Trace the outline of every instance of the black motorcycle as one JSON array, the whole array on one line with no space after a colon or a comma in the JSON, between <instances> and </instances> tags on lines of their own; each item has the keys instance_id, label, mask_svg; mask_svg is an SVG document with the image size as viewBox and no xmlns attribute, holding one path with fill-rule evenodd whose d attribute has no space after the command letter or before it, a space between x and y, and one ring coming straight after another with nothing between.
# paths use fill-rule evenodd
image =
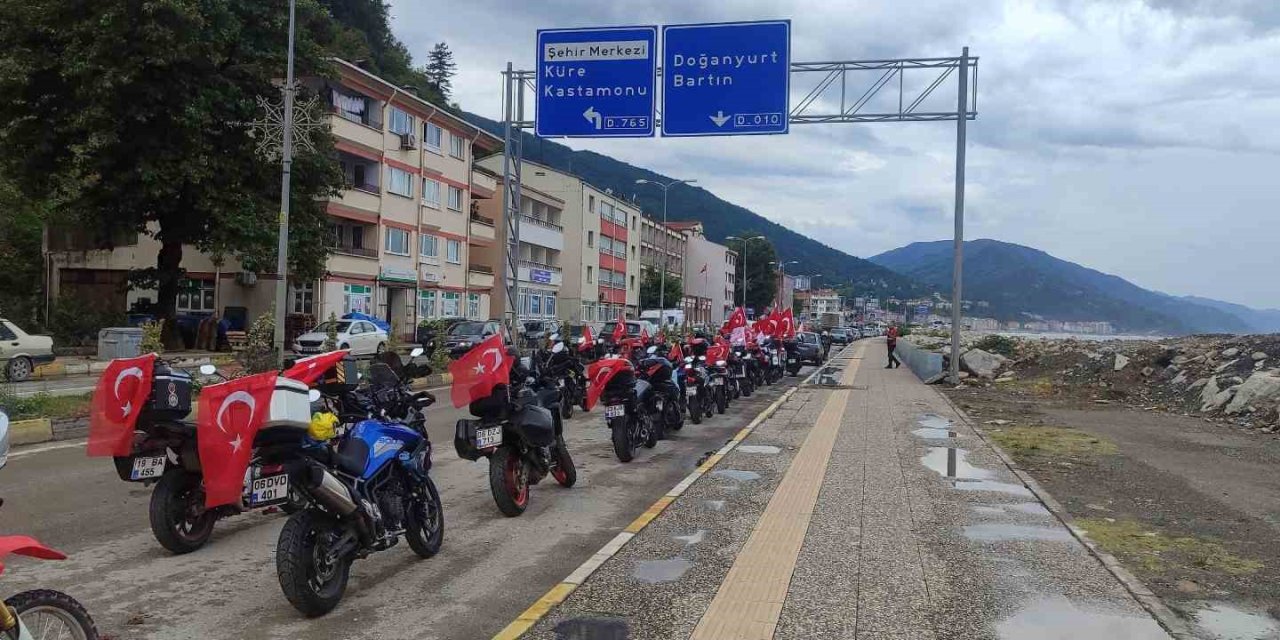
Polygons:
<instances>
[{"instance_id":1,"label":"black motorcycle","mask_svg":"<svg viewBox=\"0 0 1280 640\"><path fill-rule=\"evenodd\" d=\"M560 392L559 411L561 418L566 420L572 418L575 407L585 407L585 368L580 359L572 353L556 334L551 337L552 347L548 350L534 352L534 358L538 360L539 380L540 385L556 386Z\"/></svg>"},{"instance_id":2,"label":"black motorcycle","mask_svg":"<svg viewBox=\"0 0 1280 640\"><path fill-rule=\"evenodd\" d=\"M588 366L588 403L593 405L593 399L599 399L605 403L604 418L609 429L616 457L622 462L632 461L637 449L642 445L648 448L654 447L659 437L662 419L662 400L650 383L637 377L635 367L629 359L618 357L605 357Z\"/></svg>"},{"instance_id":3,"label":"black motorcycle","mask_svg":"<svg viewBox=\"0 0 1280 640\"><path fill-rule=\"evenodd\" d=\"M472 402L468 410L479 419L461 419L456 422L454 442L456 451L461 458L473 461L486 456L489 461L489 484L497 507L505 517L520 516L528 507L530 487L550 475L563 487L572 487L576 482L576 469L564 439L561 414L562 394L557 384L538 382L548 378L538 368L535 358L527 357L511 368L508 385L497 385L489 396Z\"/></svg>"},{"instance_id":4,"label":"black motorcycle","mask_svg":"<svg viewBox=\"0 0 1280 640\"><path fill-rule=\"evenodd\" d=\"M678 431L684 426L685 398L675 376L672 362L659 352L658 346L654 345L647 348L645 355L637 364L637 372L640 379L649 383L660 397L658 398L661 418L658 439L664 438L667 430Z\"/></svg>"}]
</instances>

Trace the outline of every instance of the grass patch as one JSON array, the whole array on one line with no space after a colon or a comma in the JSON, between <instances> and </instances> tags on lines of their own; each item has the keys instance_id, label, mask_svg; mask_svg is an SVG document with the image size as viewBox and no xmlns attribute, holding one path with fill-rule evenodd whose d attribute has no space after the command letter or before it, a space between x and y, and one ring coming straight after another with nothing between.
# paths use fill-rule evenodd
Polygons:
<instances>
[{"instance_id":1,"label":"grass patch","mask_svg":"<svg viewBox=\"0 0 1280 640\"><path fill-rule=\"evenodd\" d=\"M46 394L37 394L32 396L20 397L0 392L0 405L13 421L36 418L62 419L88 416L90 412L91 394L59 396L53 396Z\"/></svg>"},{"instance_id":2,"label":"grass patch","mask_svg":"<svg viewBox=\"0 0 1280 640\"><path fill-rule=\"evenodd\" d=\"M1033 457L1060 457L1077 458L1101 455L1113 455L1119 452L1114 443L1075 429L1056 427L1015 426L1006 428L992 429L988 433L1005 451L1016 458L1023 459Z\"/></svg>"},{"instance_id":3,"label":"grass patch","mask_svg":"<svg viewBox=\"0 0 1280 640\"><path fill-rule=\"evenodd\" d=\"M1105 550L1119 557L1127 563L1137 566L1152 574L1171 568L1186 568L1235 576L1255 573L1264 567L1263 563L1234 555L1217 541L1200 537L1173 537L1157 531L1149 530L1136 521L1101 519L1077 519L1076 524L1087 531L1089 536Z\"/></svg>"}]
</instances>

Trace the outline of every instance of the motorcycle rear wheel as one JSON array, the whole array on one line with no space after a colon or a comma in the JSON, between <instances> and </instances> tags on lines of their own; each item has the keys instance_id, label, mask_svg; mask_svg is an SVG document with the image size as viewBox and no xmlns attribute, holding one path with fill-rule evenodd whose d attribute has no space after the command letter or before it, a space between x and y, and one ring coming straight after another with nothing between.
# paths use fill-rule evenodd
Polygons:
<instances>
[{"instance_id":1,"label":"motorcycle rear wheel","mask_svg":"<svg viewBox=\"0 0 1280 640\"><path fill-rule=\"evenodd\" d=\"M348 555L330 560L326 558L326 549L330 535L337 526L308 508L289 517L279 535L276 554L278 579L285 596L297 610L307 617L318 617L331 611L342 600L348 581L352 557Z\"/></svg>"},{"instance_id":2,"label":"motorcycle rear wheel","mask_svg":"<svg viewBox=\"0 0 1280 640\"><path fill-rule=\"evenodd\" d=\"M694 424L701 424L703 417L703 410L700 396L692 396L687 399L690 418Z\"/></svg>"},{"instance_id":3,"label":"motorcycle rear wheel","mask_svg":"<svg viewBox=\"0 0 1280 640\"><path fill-rule=\"evenodd\" d=\"M154 536L164 548L175 554L189 553L203 547L210 537L217 518L214 512L204 509L204 493L201 487L201 475L176 467L165 471L155 486L149 504L149 521Z\"/></svg>"},{"instance_id":4,"label":"motorcycle rear wheel","mask_svg":"<svg viewBox=\"0 0 1280 640\"><path fill-rule=\"evenodd\" d=\"M562 436L559 436L556 441L554 456L556 465L552 470L552 474L556 481L562 486L568 488L575 485L577 477L576 468Z\"/></svg>"},{"instance_id":5,"label":"motorcycle rear wheel","mask_svg":"<svg viewBox=\"0 0 1280 640\"><path fill-rule=\"evenodd\" d=\"M518 452L507 446L497 448L490 458L489 473L491 492L500 511L505 517L517 517L526 510L529 500L529 492L528 471L525 462Z\"/></svg>"},{"instance_id":6,"label":"motorcycle rear wheel","mask_svg":"<svg viewBox=\"0 0 1280 640\"><path fill-rule=\"evenodd\" d=\"M443 543L444 527L443 507L436 486L431 478L427 476L423 488L423 495L416 497L410 505L406 530L406 538L411 549L422 558L430 558L438 553Z\"/></svg>"},{"instance_id":7,"label":"motorcycle rear wheel","mask_svg":"<svg viewBox=\"0 0 1280 640\"><path fill-rule=\"evenodd\" d=\"M728 402L728 395L724 387L722 386L717 388L716 407L716 412L719 414L724 414L727 408Z\"/></svg>"},{"instance_id":8,"label":"motorcycle rear wheel","mask_svg":"<svg viewBox=\"0 0 1280 640\"><path fill-rule=\"evenodd\" d=\"M574 404L567 393L563 393L562 396L560 410L561 418L567 420L572 418L574 411Z\"/></svg>"},{"instance_id":9,"label":"motorcycle rear wheel","mask_svg":"<svg viewBox=\"0 0 1280 640\"><path fill-rule=\"evenodd\" d=\"M631 436L631 425L632 417L624 415L613 419L609 424L612 432L611 436L616 457L622 462L629 462L634 458L635 444Z\"/></svg>"},{"instance_id":10,"label":"motorcycle rear wheel","mask_svg":"<svg viewBox=\"0 0 1280 640\"><path fill-rule=\"evenodd\" d=\"M94 622L83 605L67 594L55 590L45 589L38 589L18 593L5 600L5 604L12 608L28 629L42 634L38 637L45 637L47 631L59 629L57 637L67 637L77 640L98 640L99 635Z\"/></svg>"}]
</instances>

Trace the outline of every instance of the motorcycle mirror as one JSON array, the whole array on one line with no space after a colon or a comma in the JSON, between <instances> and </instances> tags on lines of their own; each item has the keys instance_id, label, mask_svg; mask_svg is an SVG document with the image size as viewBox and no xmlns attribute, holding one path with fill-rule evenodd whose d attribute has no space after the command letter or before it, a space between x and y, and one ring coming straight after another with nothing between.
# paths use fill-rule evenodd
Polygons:
<instances>
[{"instance_id":1,"label":"motorcycle mirror","mask_svg":"<svg viewBox=\"0 0 1280 640\"><path fill-rule=\"evenodd\" d=\"M9 450L9 416L0 408L0 469L7 463L7 458Z\"/></svg>"},{"instance_id":2,"label":"motorcycle mirror","mask_svg":"<svg viewBox=\"0 0 1280 640\"><path fill-rule=\"evenodd\" d=\"M651 355L657 352L657 345L650 345L646 351L646 352Z\"/></svg>"},{"instance_id":3,"label":"motorcycle mirror","mask_svg":"<svg viewBox=\"0 0 1280 640\"><path fill-rule=\"evenodd\" d=\"M557 341L553 346L551 350L552 354L557 354L563 352L565 347L563 342Z\"/></svg>"},{"instance_id":4,"label":"motorcycle mirror","mask_svg":"<svg viewBox=\"0 0 1280 640\"><path fill-rule=\"evenodd\" d=\"M309 389L308 396L309 402L313 403L319 401L321 397L321 395L319 391L315 389Z\"/></svg>"},{"instance_id":5,"label":"motorcycle mirror","mask_svg":"<svg viewBox=\"0 0 1280 640\"><path fill-rule=\"evenodd\" d=\"M214 375L216 372L216 367L211 364L203 364L198 369L200 373L207 376Z\"/></svg>"},{"instance_id":6,"label":"motorcycle mirror","mask_svg":"<svg viewBox=\"0 0 1280 640\"><path fill-rule=\"evenodd\" d=\"M410 353L410 358L415 358L420 356L424 353L424 349L421 347L415 347Z\"/></svg>"}]
</instances>

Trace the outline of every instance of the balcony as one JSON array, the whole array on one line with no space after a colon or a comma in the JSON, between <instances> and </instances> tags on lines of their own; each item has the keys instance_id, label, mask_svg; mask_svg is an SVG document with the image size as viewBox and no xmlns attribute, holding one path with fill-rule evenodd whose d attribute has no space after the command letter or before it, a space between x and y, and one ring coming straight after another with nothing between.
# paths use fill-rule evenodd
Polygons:
<instances>
[{"instance_id":1,"label":"balcony","mask_svg":"<svg viewBox=\"0 0 1280 640\"><path fill-rule=\"evenodd\" d=\"M333 135L339 139L345 139L381 150L384 146L384 139L382 131L378 128L352 121L335 113L329 119Z\"/></svg>"},{"instance_id":2,"label":"balcony","mask_svg":"<svg viewBox=\"0 0 1280 640\"><path fill-rule=\"evenodd\" d=\"M492 267L486 265L470 264L468 268L468 286L478 288L492 288L495 283L495 277Z\"/></svg>"},{"instance_id":3,"label":"balcony","mask_svg":"<svg viewBox=\"0 0 1280 640\"><path fill-rule=\"evenodd\" d=\"M562 272L560 267L527 260L520 260L518 280L539 284L560 285L563 279Z\"/></svg>"},{"instance_id":4,"label":"balcony","mask_svg":"<svg viewBox=\"0 0 1280 640\"><path fill-rule=\"evenodd\" d=\"M332 245L328 247L330 252L338 254L360 257L378 259L378 253L376 248L356 247L348 245Z\"/></svg>"},{"instance_id":5,"label":"balcony","mask_svg":"<svg viewBox=\"0 0 1280 640\"><path fill-rule=\"evenodd\" d=\"M559 225L523 214L521 214L520 241L556 250L563 250L564 243L563 234L563 228Z\"/></svg>"},{"instance_id":6,"label":"balcony","mask_svg":"<svg viewBox=\"0 0 1280 640\"><path fill-rule=\"evenodd\" d=\"M470 214L470 234L472 241L479 241L477 244L487 245L496 239L495 221L491 218L486 217L474 212Z\"/></svg>"}]
</instances>

